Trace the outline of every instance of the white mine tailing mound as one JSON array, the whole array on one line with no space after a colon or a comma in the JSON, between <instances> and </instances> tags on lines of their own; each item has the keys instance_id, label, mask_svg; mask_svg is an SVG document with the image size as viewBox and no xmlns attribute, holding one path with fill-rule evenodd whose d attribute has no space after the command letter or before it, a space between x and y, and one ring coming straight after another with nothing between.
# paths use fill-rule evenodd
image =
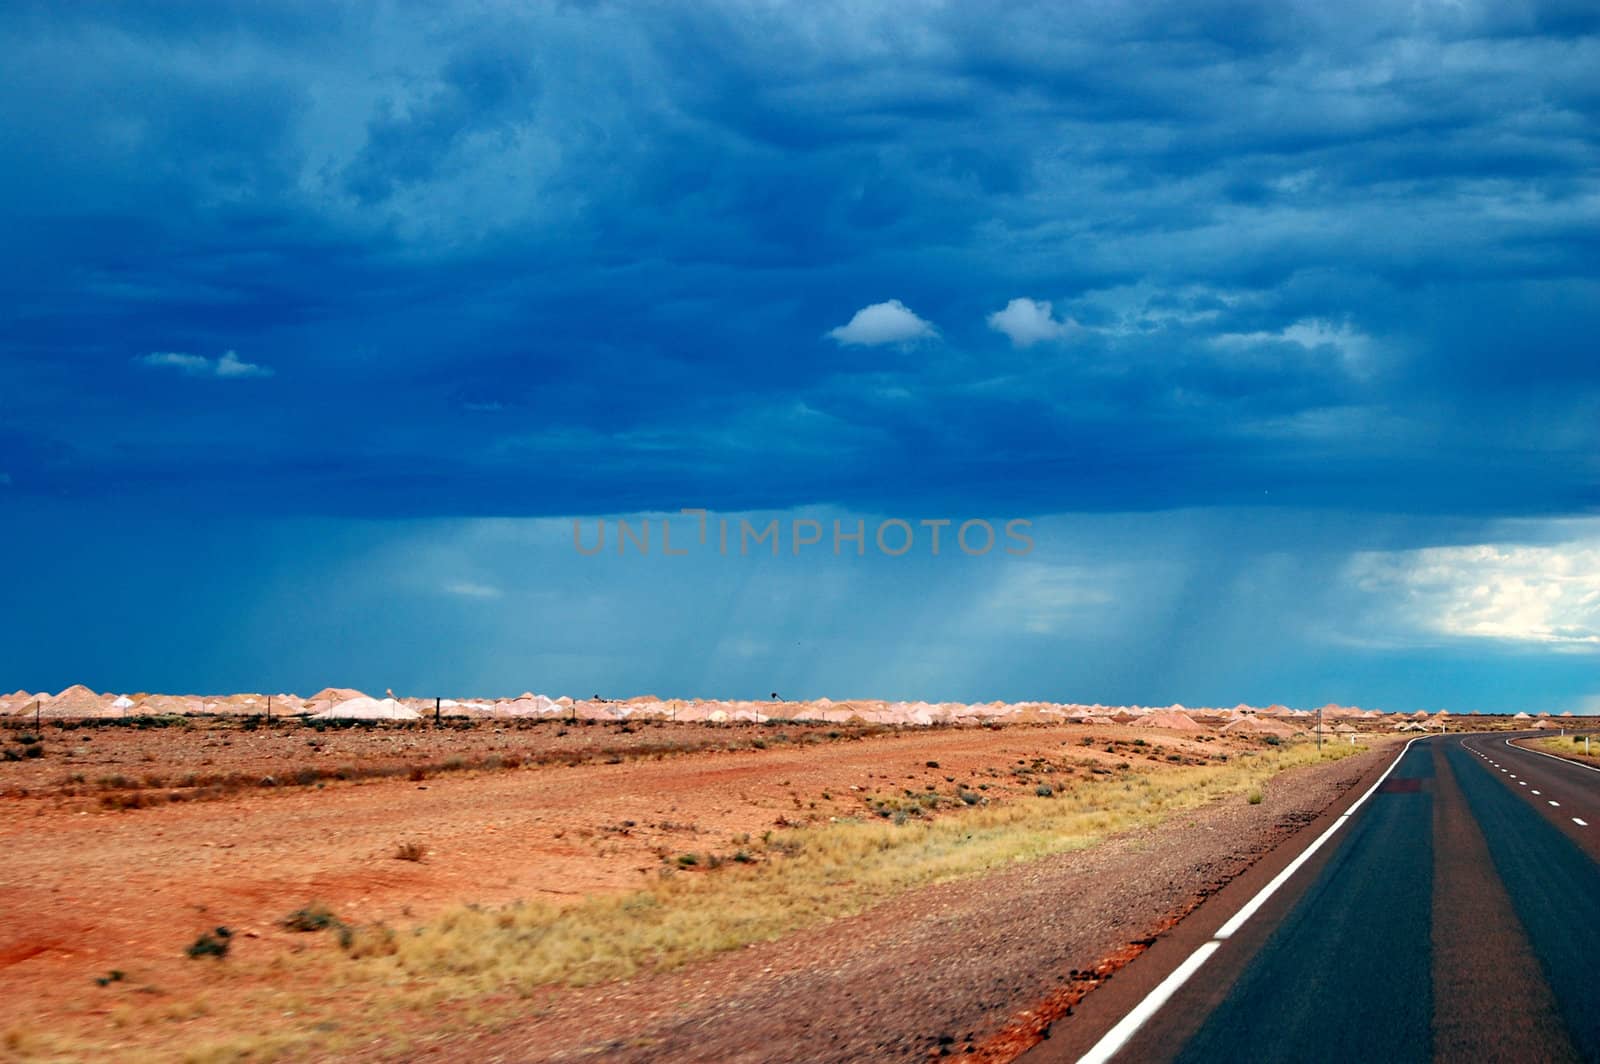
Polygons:
<instances>
[{"instance_id":1,"label":"white mine tailing mound","mask_svg":"<svg viewBox=\"0 0 1600 1064\"><path fill-rule=\"evenodd\" d=\"M379 700L363 695L339 703L311 716L313 720L351 719L362 720L417 720L420 716L417 711L390 698Z\"/></svg>"},{"instance_id":2,"label":"white mine tailing mound","mask_svg":"<svg viewBox=\"0 0 1600 1064\"><path fill-rule=\"evenodd\" d=\"M1140 727L1161 728L1179 731L1204 731L1204 727L1186 713L1169 710L1149 714L1134 721L1133 726Z\"/></svg>"},{"instance_id":3,"label":"white mine tailing mound","mask_svg":"<svg viewBox=\"0 0 1600 1064\"><path fill-rule=\"evenodd\" d=\"M1225 734L1274 735L1283 738L1287 738L1302 730L1283 720L1253 716L1246 716L1234 721L1222 727L1221 732Z\"/></svg>"}]
</instances>

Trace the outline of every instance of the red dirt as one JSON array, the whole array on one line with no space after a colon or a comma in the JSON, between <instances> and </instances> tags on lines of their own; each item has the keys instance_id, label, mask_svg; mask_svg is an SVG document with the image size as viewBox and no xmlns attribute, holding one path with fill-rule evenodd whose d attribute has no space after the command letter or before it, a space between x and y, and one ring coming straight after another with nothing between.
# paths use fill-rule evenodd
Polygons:
<instances>
[{"instance_id":1,"label":"red dirt","mask_svg":"<svg viewBox=\"0 0 1600 1064\"><path fill-rule=\"evenodd\" d=\"M998 799L1125 761L1199 762L1240 742L1116 727L1034 726L884 731L850 742L861 729L661 724L627 732L610 725L562 730L550 723L519 728L496 723L463 730L387 726L319 734L297 726L255 733L220 724L187 731L111 727L74 731L45 727L43 759L0 764L0 780L9 792L0 826L0 998L25 1028L87 1038L103 1046L190 1046L229 1034L240 1020L229 990L217 990L215 961L184 957L197 935L221 924L234 930L228 970L270 971L271 959L327 940L284 931L278 924L288 912L317 900L354 922L409 925L465 902L500 904L527 897L558 901L633 887L679 853L732 850L736 836L834 815L863 815L872 796L967 786ZM154 807L111 811L100 806L101 794L146 794L154 788L101 790L99 776L190 771L288 776L308 758L380 769L513 752L532 760L582 745L590 763L450 772L414 782L402 776L324 785L222 788L212 801L161 802ZM428 849L421 863L393 859L396 845L413 839ZM588 1008L567 1037L585 1038L602 1029ZM598 999L635 992L634 983L584 992ZM648 992L683 975L634 980ZM788 951L778 944L738 953L738 958ZM94 983L115 968L127 976L105 988ZM578 992L551 991L552 1000L579 1002Z\"/></svg>"}]
</instances>

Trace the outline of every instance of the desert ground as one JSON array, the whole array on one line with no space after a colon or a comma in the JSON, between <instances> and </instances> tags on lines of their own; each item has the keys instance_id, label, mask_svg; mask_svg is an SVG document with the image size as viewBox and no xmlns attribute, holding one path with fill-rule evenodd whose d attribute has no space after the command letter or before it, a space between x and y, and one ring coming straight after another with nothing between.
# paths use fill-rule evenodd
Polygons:
<instances>
[{"instance_id":1,"label":"desert ground","mask_svg":"<svg viewBox=\"0 0 1600 1064\"><path fill-rule=\"evenodd\" d=\"M702 1058L782 1059L919 1059L931 1053L1007 1060L1083 994L1282 835L1315 816L1400 739L1397 718L1348 715L1319 752L1297 717L1245 727L1204 713L1117 711L1088 720L1017 719L913 724L762 715L762 720L594 719L563 705L563 715L368 719L298 716L14 713L0 730L0 900L0 1052L13 1059L402 1059Z\"/></svg>"}]
</instances>

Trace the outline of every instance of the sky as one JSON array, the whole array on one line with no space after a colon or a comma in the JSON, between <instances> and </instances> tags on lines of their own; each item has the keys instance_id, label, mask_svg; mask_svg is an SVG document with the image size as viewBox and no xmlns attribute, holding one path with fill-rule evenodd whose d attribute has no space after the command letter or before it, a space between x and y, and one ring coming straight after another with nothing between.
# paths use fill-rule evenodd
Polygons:
<instances>
[{"instance_id":1,"label":"sky","mask_svg":"<svg viewBox=\"0 0 1600 1064\"><path fill-rule=\"evenodd\" d=\"M6 4L0 14L0 594L11 622L0 646L0 688L308 692L329 684L420 694L990 699L1600 712L1600 16L1581 3L605 3L252 4ZM985 552L953 540L965 524L997 534Z\"/></svg>"}]
</instances>

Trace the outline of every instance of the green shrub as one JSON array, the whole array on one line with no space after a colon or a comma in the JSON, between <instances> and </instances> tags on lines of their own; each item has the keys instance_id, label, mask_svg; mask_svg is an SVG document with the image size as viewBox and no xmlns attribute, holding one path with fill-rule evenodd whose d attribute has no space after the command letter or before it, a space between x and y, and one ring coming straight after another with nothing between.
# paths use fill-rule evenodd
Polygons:
<instances>
[{"instance_id":1,"label":"green shrub","mask_svg":"<svg viewBox=\"0 0 1600 1064\"><path fill-rule=\"evenodd\" d=\"M219 926L212 932L203 933L186 950L187 957L195 959L206 956L225 957L229 950L232 932L226 927Z\"/></svg>"},{"instance_id":2,"label":"green shrub","mask_svg":"<svg viewBox=\"0 0 1600 1064\"><path fill-rule=\"evenodd\" d=\"M298 932L315 932L342 925L332 911L319 904L312 904L288 915L282 922L282 926L288 930Z\"/></svg>"}]
</instances>

